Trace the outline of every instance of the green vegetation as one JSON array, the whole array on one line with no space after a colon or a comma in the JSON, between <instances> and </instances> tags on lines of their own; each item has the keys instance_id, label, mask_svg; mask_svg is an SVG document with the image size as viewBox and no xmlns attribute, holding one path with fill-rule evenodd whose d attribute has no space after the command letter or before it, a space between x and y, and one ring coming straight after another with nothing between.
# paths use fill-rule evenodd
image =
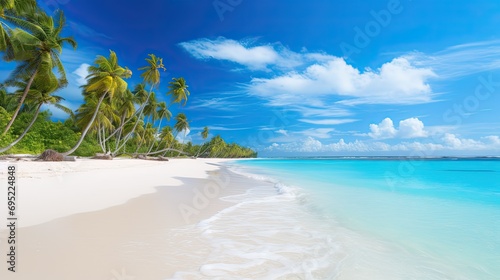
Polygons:
<instances>
[{"instance_id":1,"label":"green vegetation","mask_svg":"<svg viewBox=\"0 0 500 280\"><path fill-rule=\"evenodd\" d=\"M55 94L68 84L63 63L59 58L65 43L76 49L77 44L73 38L61 36L66 23L63 11L58 11L52 16L47 15L33 0L0 0L0 50L3 60L16 63L16 67L0 86L0 153L17 153L38 154L47 149L53 149L65 155L91 156L97 153L108 153L113 156L126 155L136 156L145 155L212 157L235 158L257 156L253 150L234 144L227 144L219 135L201 145L179 142L178 138L185 139L191 123L185 113L179 113L173 118L175 122L173 126L162 126L163 121L170 121L172 114L168 109L172 104L186 105L190 94L186 80L181 77L172 79L168 86L169 91L165 94L170 97L170 103L158 102L155 91L159 89L161 74L166 69L161 58L151 53L146 60L146 66L139 68L142 83L130 89L126 80L132 76L132 71L121 65L115 52L110 51L109 56L98 56L88 70L87 82L82 88L84 103L74 112L60 104L64 98ZM42 111L43 104L49 104L68 113L70 118L63 122L52 122L50 111ZM204 141L209 137L209 128L205 127L201 134ZM9 93L7 89L16 89Z\"/></svg>"}]
</instances>

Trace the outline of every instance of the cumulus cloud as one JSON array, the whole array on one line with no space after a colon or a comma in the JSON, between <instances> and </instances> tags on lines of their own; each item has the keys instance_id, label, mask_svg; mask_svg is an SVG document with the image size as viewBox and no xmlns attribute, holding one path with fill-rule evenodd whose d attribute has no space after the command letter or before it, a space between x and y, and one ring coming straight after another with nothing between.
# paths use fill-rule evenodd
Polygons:
<instances>
[{"instance_id":1,"label":"cumulus cloud","mask_svg":"<svg viewBox=\"0 0 500 280\"><path fill-rule=\"evenodd\" d=\"M403 120L399 122L399 129L395 128L393 121L389 118L386 118L378 124L370 124L370 131L368 134L371 138L378 139L403 138L420 138L428 136L428 132L424 129L424 123L417 118L410 118Z\"/></svg>"},{"instance_id":2,"label":"cumulus cloud","mask_svg":"<svg viewBox=\"0 0 500 280\"><path fill-rule=\"evenodd\" d=\"M291 153L319 153L342 152L368 153L373 152L419 152L418 155L427 156L433 156L443 152L484 152L488 153L494 151L500 152L500 137L495 135L479 138L481 139L472 139L462 138L453 134L448 133L439 138L433 139L433 141L424 142L420 141L406 142L408 141L392 144L379 141L373 142L356 140L349 142L342 139L332 143L324 143L312 136L307 137L303 140L286 143L274 143L263 150L266 152Z\"/></svg>"},{"instance_id":3,"label":"cumulus cloud","mask_svg":"<svg viewBox=\"0 0 500 280\"><path fill-rule=\"evenodd\" d=\"M180 47L196 58L202 60L214 60L230 62L235 65L232 70L246 69L250 71L257 71L252 79L241 87L245 93L265 101L268 106L285 107L302 115L301 122L317 125L333 125L354 122L356 118L345 118L352 115L352 106L367 104L409 105L433 102L436 95L433 91L430 83L437 75L432 68L424 64L414 55L402 55L384 63L375 69L365 68L358 68L346 62L343 58L320 52L311 52L304 48L299 52L295 52L280 43L262 43L256 39L236 40L220 37L216 39L205 38L179 43Z\"/></svg>"},{"instance_id":4,"label":"cumulus cloud","mask_svg":"<svg viewBox=\"0 0 500 280\"><path fill-rule=\"evenodd\" d=\"M379 139L390 138L394 138L397 133L396 128L395 130L393 122L390 118L386 118L378 124L370 124L370 128L371 132L367 134L372 138Z\"/></svg>"},{"instance_id":5,"label":"cumulus cloud","mask_svg":"<svg viewBox=\"0 0 500 280\"><path fill-rule=\"evenodd\" d=\"M88 70L89 64L84 63L80 65L73 73L77 75L77 77L78 77L76 81L77 81L78 85L85 85L87 81L86 82L86 77L89 75Z\"/></svg>"},{"instance_id":6,"label":"cumulus cloud","mask_svg":"<svg viewBox=\"0 0 500 280\"><path fill-rule=\"evenodd\" d=\"M191 135L189 135L191 131L189 128L187 128L179 132L177 136L176 135L176 140L182 143L186 143L192 141L192 139Z\"/></svg>"},{"instance_id":7,"label":"cumulus cloud","mask_svg":"<svg viewBox=\"0 0 500 280\"><path fill-rule=\"evenodd\" d=\"M433 94L428 80L437 76L431 69L416 67L403 57L397 58L384 64L377 70L366 69L362 71L350 65L342 58L332 57L329 61L322 63L314 63L301 72L293 71L271 78L253 78L249 86L250 93L269 100L271 104L280 105L300 104L306 98L310 100L316 100L316 104L321 104L321 99L335 96L345 98L337 103L346 105L369 104L413 104L431 102Z\"/></svg>"},{"instance_id":8,"label":"cumulus cloud","mask_svg":"<svg viewBox=\"0 0 500 280\"><path fill-rule=\"evenodd\" d=\"M404 138L414 138L427 137L428 135L427 131L424 130L424 125L422 121L421 121L417 118L410 118L400 121L399 126L399 137Z\"/></svg>"}]
</instances>

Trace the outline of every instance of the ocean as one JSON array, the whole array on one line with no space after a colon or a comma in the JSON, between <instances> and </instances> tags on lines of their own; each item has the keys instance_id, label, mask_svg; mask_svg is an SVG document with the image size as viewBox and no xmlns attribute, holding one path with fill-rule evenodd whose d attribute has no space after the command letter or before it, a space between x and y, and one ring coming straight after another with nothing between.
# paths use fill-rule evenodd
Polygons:
<instances>
[{"instance_id":1,"label":"ocean","mask_svg":"<svg viewBox=\"0 0 500 280\"><path fill-rule=\"evenodd\" d=\"M236 161L226 164L231 171L262 182L249 189L245 193L222 198L235 204L196 226L211 245L210 253L196 275L215 279L385 279L500 279L500 160L491 158L473 159L468 158L426 159L399 158L371 159L326 158L322 159L264 159ZM179 279L190 274L178 274Z\"/></svg>"}]
</instances>

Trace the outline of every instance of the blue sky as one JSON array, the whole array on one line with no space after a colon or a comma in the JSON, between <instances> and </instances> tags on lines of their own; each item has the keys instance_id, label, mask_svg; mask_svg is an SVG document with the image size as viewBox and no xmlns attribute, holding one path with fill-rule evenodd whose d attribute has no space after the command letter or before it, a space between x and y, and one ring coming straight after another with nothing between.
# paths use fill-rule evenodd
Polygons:
<instances>
[{"instance_id":1,"label":"blue sky","mask_svg":"<svg viewBox=\"0 0 500 280\"><path fill-rule=\"evenodd\" d=\"M186 107L172 106L173 114L183 110L191 121L188 139L200 144L199 133L204 126L209 126L212 135L220 134L225 140L253 147L262 156L325 155L500 155L500 31L500 1L413 1L407 0L359 1L337 1L185 0L102 1L48 0L38 2L47 9L62 8L68 19L67 34L75 37L79 43L78 51L64 50L62 57L70 77L71 85L59 93L66 97L66 105L76 109L82 99L78 86L84 81L85 69L98 54L107 55L110 48L117 53L121 64L135 71L129 82L131 87L140 82L138 67L144 66L144 59L150 52L163 57L166 67L157 96L166 100L167 86L172 77L185 77L192 95ZM4 64L0 69L3 76L12 65ZM61 113L54 111L54 117L61 117Z\"/></svg>"}]
</instances>

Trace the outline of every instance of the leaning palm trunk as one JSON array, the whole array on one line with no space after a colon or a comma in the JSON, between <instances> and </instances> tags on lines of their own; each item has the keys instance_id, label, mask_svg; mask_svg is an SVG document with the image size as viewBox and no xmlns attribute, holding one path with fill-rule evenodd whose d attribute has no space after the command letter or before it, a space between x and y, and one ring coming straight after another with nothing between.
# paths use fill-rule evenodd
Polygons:
<instances>
[{"instance_id":1,"label":"leaning palm trunk","mask_svg":"<svg viewBox=\"0 0 500 280\"><path fill-rule=\"evenodd\" d=\"M181 150L176 149L172 148L167 148L162 150L161 150L148 153L142 154L143 155L151 155L169 151L178 152L180 155L181 153L189 156L189 154Z\"/></svg>"},{"instance_id":2,"label":"leaning palm trunk","mask_svg":"<svg viewBox=\"0 0 500 280\"><path fill-rule=\"evenodd\" d=\"M148 153L150 153L151 152L153 148L155 143L156 143L156 139L154 139L151 144L147 152Z\"/></svg>"},{"instance_id":3,"label":"leaning palm trunk","mask_svg":"<svg viewBox=\"0 0 500 280\"><path fill-rule=\"evenodd\" d=\"M124 141L123 142L120 146L116 148L114 152L112 153L113 155L119 152L125 145L131 137L131 136L135 131L136 129L140 119L142 119L143 115L143 114L142 110L141 112L138 119L134 125L134 126L130 132L124 137Z\"/></svg>"},{"instance_id":4,"label":"leaning palm trunk","mask_svg":"<svg viewBox=\"0 0 500 280\"><path fill-rule=\"evenodd\" d=\"M140 136L140 141L136 148L135 153L136 154L137 154L140 148L141 148L145 141L145 137L147 130L146 131L147 126L147 122L146 124L146 127L143 132L141 138Z\"/></svg>"},{"instance_id":5,"label":"leaning palm trunk","mask_svg":"<svg viewBox=\"0 0 500 280\"><path fill-rule=\"evenodd\" d=\"M205 154L206 151L212 147L209 145L208 144L207 148L206 148L200 153L198 153L196 157L200 156L201 155ZM200 151L201 149L203 147L200 147Z\"/></svg>"},{"instance_id":6,"label":"leaning palm trunk","mask_svg":"<svg viewBox=\"0 0 500 280\"><path fill-rule=\"evenodd\" d=\"M119 128L116 130L114 130L119 132L116 138L115 139L115 147L118 147L119 144L121 139L123 128ZM122 116L120 124L121 123L123 123L126 117L125 112ZM111 137L106 138L108 139Z\"/></svg>"},{"instance_id":7,"label":"leaning palm trunk","mask_svg":"<svg viewBox=\"0 0 500 280\"><path fill-rule=\"evenodd\" d=\"M97 134L98 138L99 144L101 148L104 154L106 152L105 143L103 140L103 136L102 131L100 124L99 123L98 130L98 136Z\"/></svg>"},{"instance_id":8,"label":"leaning palm trunk","mask_svg":"<svg viewBox=\"0 0 500 280\"><path fill-rule=\"evenodd\" d=\"M0 149L0 153L2 153L10 149L14 146L20 141L22 140L27 133L31 128L35 122L39 114L42 104L40 104L37 108L34 116L32 120L28 126L18 138L7 146L8 147L2 148Z\"/></svg>"},{"instance_id":9,"label":"leaning palm trunk","mask_svg":"<svg viewBox=\"0 0 500 280\"><path fill-rule=\"evenodd\" d=\"M184 142L187 134L185 130L183 140L182 146L183 144L182 148L183 150L185 143ZM177 157L179 157L181 153L180 151L177 155Z\"/></svg>"},{"instance_id":10,"label":"leaning palm trunk","mask_svg":"<svg viewBox=\"0 0 500 280\"><path fill-rule=\"evenodd\" d=\"M158 135L160 131L161 125L163 118L160 118L159 124L157 130L157 135ZM154 145L156 141L152 141L152 143L149 148L147 153L149 154L154 146Z\"/></svg>"},{"instance_id":11,"label":"leaning palm trunk","mask_svg":"<svg viewBox=\"0 0 500 280\"><path fill-rule=\"evenodd\" d=\"M30 78L27 84L22 96L16 109L13 114L11 119L4 130L2 134L3 137L8 131L17 117L18 114L27 96L35 77L37 73L37 71L36 70Z\"/></svg>"},{"instance_id":12,"label":"leaning palm trunk","mask_svg":"<svg viewBox=\"0 0 500 280\"><path fill-rule=\"evenodd\" d=\"M94 113L92 117L84 131L83 131L81 136L76 145L71 149L63 154L65 156L69 155L75 152L78 148L80 146L89 130L96 118L99 111L100 106L108 92L105 92L100 98L97 105Z\"/></svg>"},{"instance_id":13,"label":"leaning palm trunk","mask_svg":"<svg viewBox=\"0 0 500 280\"><path fill-rule=\"evenodd\" d=\"M124 122L122 122L120 126L112 133L110 134L106 140L106 141L108 140L117 133L118 133L118 131L123 129L126 124L130 122L133 118L133 117L137 115L140 117L137 119L141 119L144 108L149 100L150 98L151 92L153 88L153 86L151 86L150 90L150 94L148 94L148 95L145 102L141 105L138 111L137 111L129 118ZM133 130L134 130L136 126L135 125Z\"/></svg>"},{"instance_id":14,"label":"leaning palm trunk","mask_svg":"<svg viewBox=\"0 0 500 280\"><path fill-rule=\"evenodd\" d=\"M173 139L169 145L169 146L165 151L164 149L164 154L161 156L165 156L166 155L168 151L173 150L171 149L173 145L175 142L175 140L178 134L178 132L174 135Z\"/></svg>"}]
</instances>

